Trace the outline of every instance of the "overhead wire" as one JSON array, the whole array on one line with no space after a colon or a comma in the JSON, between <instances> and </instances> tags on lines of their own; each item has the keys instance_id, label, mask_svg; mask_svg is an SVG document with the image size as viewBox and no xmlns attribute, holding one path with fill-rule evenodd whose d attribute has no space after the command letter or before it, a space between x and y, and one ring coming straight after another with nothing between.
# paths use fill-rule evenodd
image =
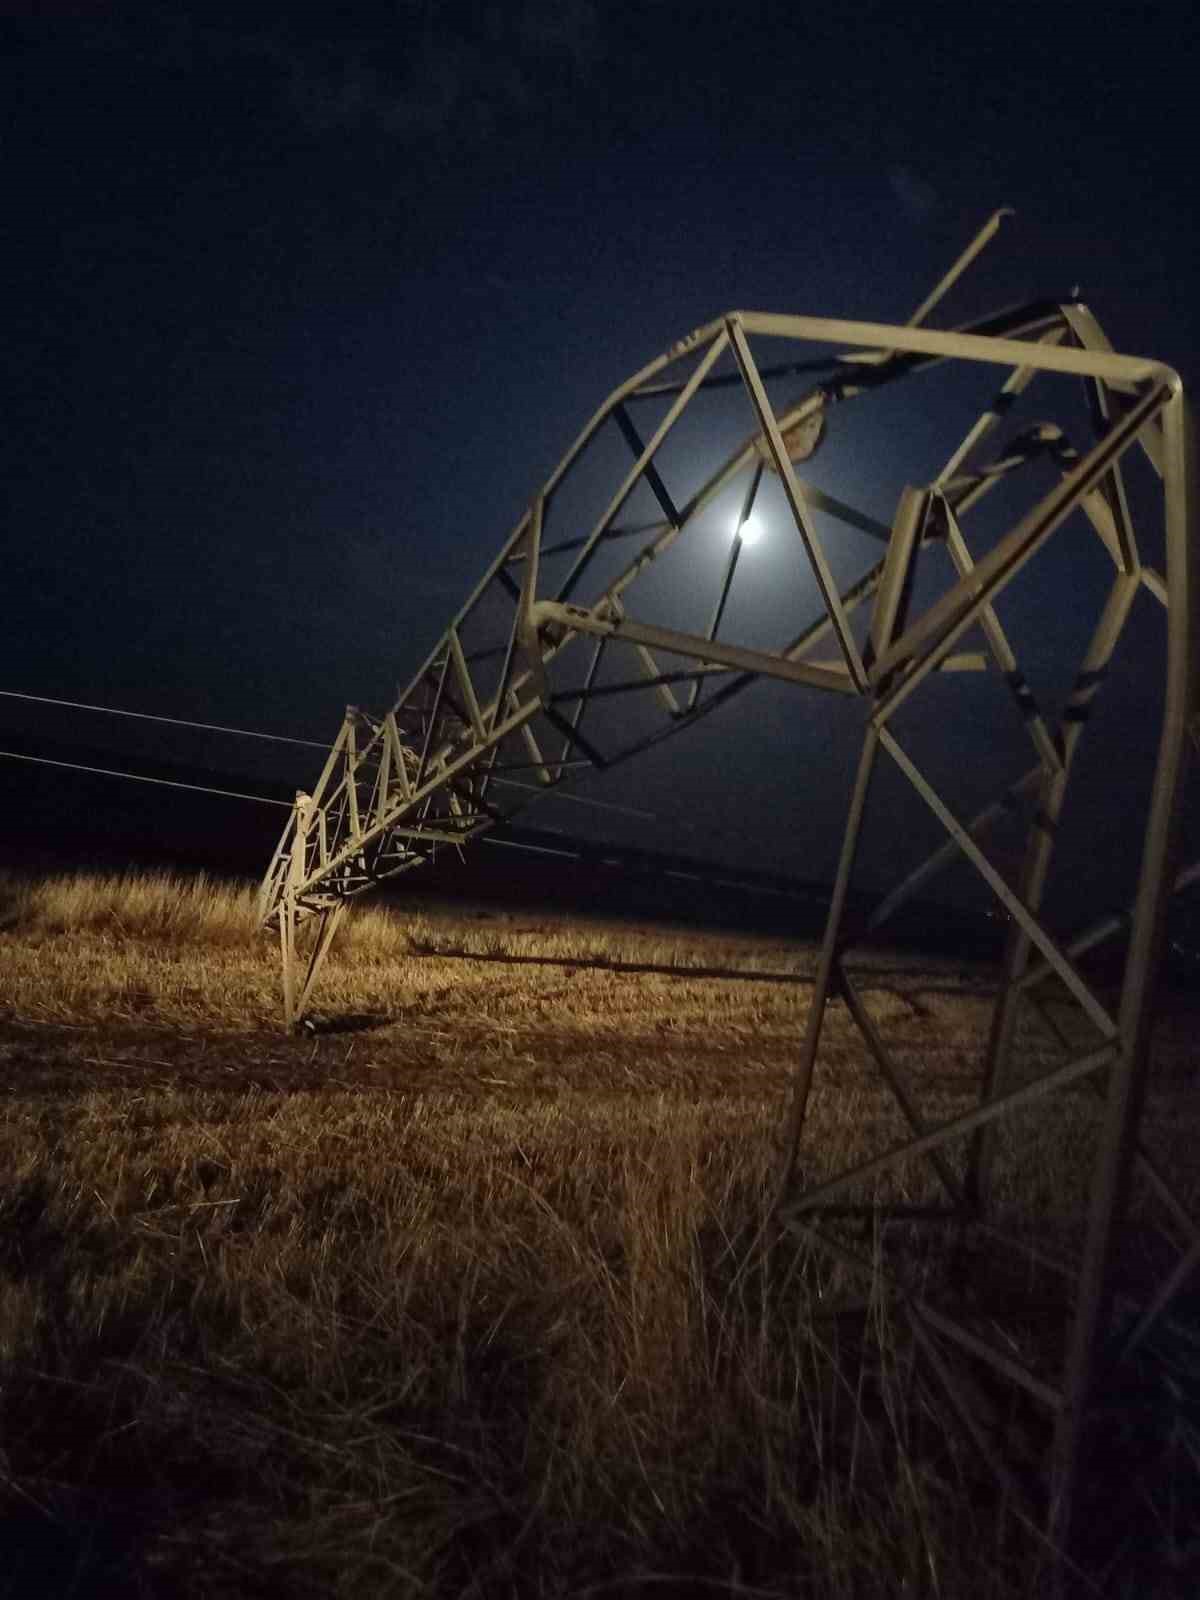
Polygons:
<instances>
[{"instance_id":1,"label":"overhead wire","mask_svg":"<svg viewBox=\"0 0 1200 1600\"><path fill-rule=\"evenodd\" d=\"M0 698L122 718L182 727L207 732L328 751L328 742L173 717L18 691L0 689ZM243 799L288 808L290 803L244 792L145 776L119 769L111 769L0 750L0 758L26 761L99 775L118 777L226 797ZM653 811L556 789L551 790L517 780L493 777L492 783L527 792L539 799L550 799L654 823L662 819ZM690 823L676 821L675 826L690 829Z\"/></svg>"},{"instance_id":2,"label":"overhead wire","mask_svg":"<svg viewBox=\"0 0 1200 1600\"><path fill-rule=\"evenodd\" d=\"M291 803L264 796L136 774L117 769L109 769L78 763L73 763L4 750L0 750L0 759L10 759L92 774L121 778L228 798L235 798L292 810ZM547 855L574 858L575 852L554 849L518 841L494 839L485 836L483 842Z\"/></svg>"},{"instance_id":3,"label":"overhead wire","mask_svg":"<svg viewBox=\"0 0 1200 1600\"><path fill-rule=\"evenodd\" d=\"M13 691L0 690L0 697L34 703L51 705L94 713L186 727L198 730L327 750L328 744L312 740L147 713Z\"/></svg>"},{"instance_id":4,"label":"overhead wire","mask_svg":"<svg viewBox=\"0 0 1200 1600\"><path fill-rule=\"evenodd\" d=\"M0 698L128 719L182 727L200 731L322 750L330 748L326 742L119 708L24 692L0 689ZM98 775L122 778L224 797L241 799L290 809L291 803L245 792L148 776L131 772L0 750L0 759L12 759ZM498 785L527 792L539 799L552 799L649 822L661 821L653 811L555 789L549 790L513 779L493 777L492 781ZM502 843L531 850L537 847L489 839L491 843Z\"/></svg>"},{"instance_id":5,"label":"overhead wire","mask_svg":"<svg viewBox=\"0 0 1200 1600\"><path fill-rule=\"evenodd\" d=\"M4 750L0 750L0 759L9 759L98 775L120 778L229 798L236 798L291 810L291 803L265 796L137 774L118 769L110 769L79 763L75 763ZM485 838L484 842L545 854L560 856L573 856L573 852L532 845L520 841L500 840Z\"/></svg>"},{"instance_id":6,"label":"overhead wire","mask_svg":"<svg viewBox=\"0 0 1200 1600\"><path fill-rule=\"evenodd\" d=\"M231 798L291 810L294 803L263 795L176 780L172 780L116 769L0 749L0 758L88 774L117 778L225 798ZM580 860L580 851L536 845L525 841L499 839L484 835L484 843L536 853ZM655 814L610 803L590 800L585 797L562 795L561 798L657 821ZM46 703L74 706L78 704L0 690L2 696L42 701ZM190 723L180 719L154 717L149 720L173 722L186 726L210 728L214 725ZM533 790L535 786L512 782L509 786ZM79 705L80 709L108 711L112 709ZM693 874L670 872L668 876L689 877ZM276 736L249 733L251 737L271 738ZM220 731L250 733L246 730L221 729ZM114 712L137 717L147 714ZM313 741L287 740L294 743L313 743ZM697 881L705 881L702 875L696 875Z\"/></svg>"},{"instance_id":7,"label":"overhead wire","mask_svg":"<svg viewBox=\"0 0 1200 1600\"><path fill-rule=\"evenodd\" d=\"M291 810L291 803L265 796L215 787L153 777L148 775L37 756L0 749L0 759L8 759L97 775L119 778L227 798L235 798ZM535 845L522 841L496 839L485 836L483 843L523 850L528 852L577 859L578 852Z\"/></svg>"},{"instance_id":8,"label":"overhead wire","mask_svg":"<svg viewBox=\"0 0 1200 1600\"><path fill-rule=\"evenodd\" d=\"M0 690L0 698L131 719L184 727L202 731L325 750L329 748L328 741L319 741L148 713L16 691ZM607 810L645 820L658 820L654 814L641 809L564 793L555 798L602 810ZM497 783L539 794L545 793L538 786L510 780L494 779Z\"/></svg>"},{"instance_id":9,"label":"overhead wire","mask_svg":"<svg viewBox=\"0 0 1200 1600\"><path fill-rule=\"evenodd\" d=\"M225 797L247 800L291 810L293 803L264 796L175 780L170 780L120 770L64 761L5 750L0 750L0 758L26 762L93 774L120 778Z\"/></svg>"}]
</instances>

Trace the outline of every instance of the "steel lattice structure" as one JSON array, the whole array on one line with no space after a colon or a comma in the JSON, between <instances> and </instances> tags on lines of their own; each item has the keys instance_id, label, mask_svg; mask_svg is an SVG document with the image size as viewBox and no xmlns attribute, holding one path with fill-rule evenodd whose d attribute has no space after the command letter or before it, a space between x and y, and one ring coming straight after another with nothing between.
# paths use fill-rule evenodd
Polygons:
<instances>
[{"instance_id":1,"label":"steel lattice structure","mask_svg":"<svg viewBox=\"0 0 1200 1600\"><path fill-rule=\"evenodd\" d=\"M1170 895L1200 877L1179 860L1180 819L1190 751L1198 738L1198 581L1189 417L1179 376L1158 362L1116 354L1082 302L1045 301L1009 309L950 332L921 324L999 225L998 213L905 326L737 311L682 339L613 392L586 425L396 704L380 717L351 707L311 795L300 795L261 888L261 915L280 935L287 1022L302 1016L348 900L501 822L580 772L611 766L688 727L763 679L858 708L860 751L790 1110L778 1220L782 1227L878 1282L881 1274L958 1415L1001 1479L1021 1487L970 1371L985 1370L1047 1409L1054 1443L1044 1483L1053 1537L1066 1541L1089 1409L1118 1331L1127 1354L1144 1341L1200 1260L1200 1228L1145 1146L1141 1127L1155 989ZM868 1211L907 1239L923 1220L989 1226L997 1130L1020 1111L1076 1085L1091 1085L1102 1105L1089 1197L1062 1338L1052 1357L988 1336L964 1302L863 1255L847 1220ZM947 866L969 862L1009 925L984 1062L970 1108L933 1127L845 962L856 942L872 939ZM1131 909L1068 939L1051 925L1048 896L1070 783L1090 709L1137 602L1160 613L1167 637L1155 711L1161 722L1150 798L1129 821L1127 847L1140 858ZM835 420L934 375L1003 369L1003 382L939 466L902 491L890 526L817 486L803 467ZM799 1155L827 1008L844 1002L896 1103L907 1133L872 1160L813 1185L800 1182ZM1029 756L998 799L960 818L914 757L909 729L948 672L968 702L999 678L1009 690ZM1090 636L1056 715L1032 689L999 609L1027 570L1048 564L1056 586L1080 562L1100 563L1106 578L1062 590L1075 627L1084 608ZM862 916L850 890L881 755L945 832L941 843ZM769 642L751 616L734 636L736 583L750 519L770 499L798 541L807 611ZM1115 1313L1114 1253L1135 1167L1145 1175L1179 1243L1175 1262L1135 1318ZM1075 1002L1090 1036L1052 1071L1022 1070L1019 1022L1051 983ZM1084 443L1060 419L1028 418L1029 398L1049 383L1083 409ZM1084 975L1081 958L1118 932L1128 937L1118 989ZM715 404L733 408L741 436L714 453L712 412L691 447L682 440L688 418ZM1007 875L984 850L984 840L1015 816L1025 832L1021 866ZM708 566L714 589L696 622L698 583L665 579ZM713 518L734 529L723 559L712 560ZM311 951L299 970L297 930L315 921ZM580 482L600 508L582 521ZM931 1186L911 1196L915 1168Z\"/></svg>"}]
</instances>

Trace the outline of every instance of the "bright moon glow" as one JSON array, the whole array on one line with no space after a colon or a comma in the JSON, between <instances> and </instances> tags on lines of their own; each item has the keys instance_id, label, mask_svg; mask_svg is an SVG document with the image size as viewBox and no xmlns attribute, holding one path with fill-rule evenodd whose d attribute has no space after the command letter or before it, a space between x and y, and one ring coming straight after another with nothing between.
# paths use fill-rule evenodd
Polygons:
<instances>
[{"instance_id":1,"label":"bright moon glow","mask_svg":"<svg viewBox=\"0 0 1200 1600\"><path fill-rule=\"evenodd\" d=\"M750 518L740 527L740 537L743 544L747 546L754 545L761 537L763 531L760 523L755 518ZM735 524L734 537L738 536L739 531Z\"/></svg>"}]
</instances>

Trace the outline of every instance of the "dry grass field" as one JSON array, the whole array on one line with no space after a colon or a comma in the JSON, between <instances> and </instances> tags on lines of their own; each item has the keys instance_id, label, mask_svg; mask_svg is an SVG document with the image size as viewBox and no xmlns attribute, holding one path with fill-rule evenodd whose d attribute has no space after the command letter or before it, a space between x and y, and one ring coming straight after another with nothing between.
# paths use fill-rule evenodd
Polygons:
<instances>
[{"instance_id":1,"label":"dry grass field","mask_svg":"<svg viewBox=\"0 0 1200 1600\"><path fill-rule=\"evenodd\" d=\"M359 908L323 974L315 1032L281 1032L275 947L254 930L252 892L201 879L80 876L0 888L0 1172L0 1478L6 1533L0 1595L948 1596L1005 1597L1037 1593L1048 1567L1040 1537L943 1421L927 1377L879 1299L765 1226L786 1089L809 999L812 949L773 939L552 918ZM888 1031L932 1121L959 1109L973 1090L987 1014L986 969L880 956L861 976L868 1011ZM999 1204L1065 1244L1086 1194L1080 1153L1094 1134L1093 1101L1077 1093L1013 1121ZM843 1006L831 1012L804 1151L811 1176L890 1143L900 1129ZM1145 1547L1118 1546L1106 1571L1156 1594L1188 1593L1186 1519L1154 1480L1145 1489ZM1194 1018L1166 1019L1149 1126L1176 1172L1195 1174L1193 1101L1180 1104ZM1180 1400L1167 1466L1196 1465L1195 1417ZM1027 1070L1054 1059L1051 1040L1029 1031ZM922 1197L925 1173L904 1171L890 1189Z\"/></svg>"}]
</instances>

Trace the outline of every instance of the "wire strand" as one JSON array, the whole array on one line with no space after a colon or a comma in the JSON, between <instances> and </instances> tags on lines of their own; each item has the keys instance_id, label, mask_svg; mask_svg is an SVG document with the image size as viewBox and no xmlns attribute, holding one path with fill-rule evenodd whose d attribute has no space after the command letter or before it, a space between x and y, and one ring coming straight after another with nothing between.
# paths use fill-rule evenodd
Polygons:
<instances>
[{"instance_id":1,"label":"wire strand","mask_svg":"<svg viewBox=\"0 0 1200 1600\"><path fill-rule=\"evenodd\" d=\"M0 698L4 698L132 719L141 720L316 749L329 750L329 743L147 713L15 691L0 690ZM575 804L624 814L644 820L659 820L653 813L611 802L570 794L560 794L555 797ZM495 778L496 783L542 795L544 791L537 786ZM108 769L85 768L80 770L104 771Z\"/></svg>"},{"instance_id":2,"label":"wire strand","mask_svg":"<svg viewBox=\"0 0 1200 1600\"><path fill-rule=\"evenodd\" d=\"M599 810L610 811L642 820L655 821L660 820L656 813L608 801L602 801L589 797L561 792L556 789L546 790L540 786L502 778L492 778L492 782L500 786L518 789L548 799L555 799L592 807Z\"/></svg>"},{"instance_id":3,"label":"wire strand","mask_svg":"<svg viewBox=\"0 0 1200 1600\"><path fill-rule=\"evenodd\" d=\"M0 759L7 759L96 775L107 776L226 798L234 798L289 810L293 809L292 803L265 796L166 779L78 763L74 763L0 749ZM486 833L481 841L492 845L518 849L532 853L580 859L580 852L535 845L520 841L497 839ZM667 872L667 876L685 877L691 874ZM788 891L768 890L764 892L780 894ZM734 882L729 887L742 887ZM707 881L697 875L697 881ZM600 805L604 802L589 802Z\"/></svg>"},{"instance_id":4,"label":"wire strand","mask_svg":"<svg viewBox=\"0 0 1200 1600\"><path fill-rule=\"evenodd\" d=\"M0 697L34 703L50 705L89 712L179 726L205 731L320 749L329 749L328 743L202 722L97 705L15 691L0 690Z\"/></svg>"},{"instance_id":5,"label":"wire strand","mask_svg":"<svg viewBox=\"0 0 1200 1600\"><path fill-rule=\"evenodd\" d=\"M291 810L290 803L263 796L135 774L115 769L109 769L0 750L0 759L10 759L92 774L121 778L228 798L236 798ZM548 855L575 858L576 852L553 849L518 841L502 840L485 835L482 842Z\"/></svg>"},{"instance_id":6,"label":"wire strand","mask_svg":"<svg viewBox=\"0 0 1200 1600\"><path fill-rule=\"evenodd\" d=\"M0 758L26 762L99 775L109 776L224 797L236 798L291 810L292 803L264 796L148 776L115 769L109 769L35 756L0 749Z\"/></svg>"}]
</instances>

